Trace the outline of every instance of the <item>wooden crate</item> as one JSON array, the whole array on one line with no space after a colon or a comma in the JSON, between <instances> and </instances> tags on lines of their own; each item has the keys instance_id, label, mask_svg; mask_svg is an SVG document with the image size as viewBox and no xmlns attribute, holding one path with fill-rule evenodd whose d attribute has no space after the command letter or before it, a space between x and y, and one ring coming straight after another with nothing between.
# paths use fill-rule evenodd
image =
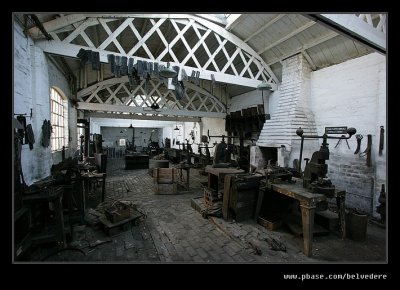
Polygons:
<instances>
[{"instance_id":1,"label":"wooden crate","mask_svg":"<svg viewBox=\"0 0 400 290\"><path fill-rule=\"evenodd\" d=\"M265 217L267 218L258 217L257 220L258 223L269 230L275 230L279 228L282 224L282 220L275 217Z\"/></svg>"},{"instance_id":2,"label":"wooden crate","mask_svg":"<svg viewBox=\"0 0 400 290\"><path fill-rule=\"evenodd\" d=\"M116 223L123 220L128 219L130 216L130 208L128 205L121 203L116 203L116 204L110 207L105 209L105 214L108 220L112 222L112 223Z\"/></svg>"},{"instance_id":3,"label":"wooden crate","mask_svg":"<svg viewBox=\"0 0 400 290\"><path fill-rule=\"evenodd\" d=\"M154 186L154 190L156 194L172 194L176 193L177 189L177 187L176 168L154 168L153 171Z\"/></svg>"}]
</instances>

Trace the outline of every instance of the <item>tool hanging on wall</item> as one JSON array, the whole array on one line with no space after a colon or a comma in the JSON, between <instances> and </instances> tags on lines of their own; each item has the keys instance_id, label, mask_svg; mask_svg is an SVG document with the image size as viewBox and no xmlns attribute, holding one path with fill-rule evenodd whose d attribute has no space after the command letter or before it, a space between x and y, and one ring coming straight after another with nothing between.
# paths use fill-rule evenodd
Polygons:
<instances>
[{"instance_id":1,"label":"tool hanging on wall","mask_svg":"<svg viewBox=\"0 0 400 290\"><path fill-rule=\"evenodd\" d=\"M181 71L181 80L184 81L182 80L187 81L188 81L188 77L185 70L183 68Z\"/></svg>"},{"instance_id":2,"label":"tool hanging on wall","mask_svg":"<svg viewBox=\"0 0 400 290\"><path fill-rule=\"evenodd\" d=\"M381 191L378 200L380 204L376 208L377 212L381 215L381 222L384 223L385 223L386 219L386 199L385 184L382 184Z\"/></svg>"},{"instance_id":3,"label":"tool hanging on wall","mask_svg":"<svg viewBox=\"0 0 400 290\"><path fill-rule=\"evenodd\" d=\"M18 116L17 117L18 122L19 121L22 126L22 128L17 130L19 137L20 135L20 139L21 144L27 144L28 142L26 136L26 120L25 116L20 115Z\"/></svg>"},{"instance_id":4,"label":"tool hanging on wall","mask_svg":"<svg viewBox=\"0 0 400 290\"><path fill-rule=\"evenodd\" d=\"M359 156L362 157L366 155L367 155L367 159L366 164L368 167L371 166L371 155L372 139L372 135L370 134L366 135L368 136L367 147L364 152L360 153Z\"/></svg>"},{"instance_id":5,"label":"tool hanging on wall","mask_svg":"<svg viewBox=\"0 0 400 290\"><path fill-rule=\"evenodd\" d=\"M349 149L350 149L350 147L347 140L345 135L342 135L340 139L338 141L334 148L337 148L343 139L345 139L346 142Z\"/></svg>"},{"instance_id":6,"label":"tool hanging on wall","mask_svg":"<svg viewBox=\"0 0 400 290\"><path fill-rule=\"evenodd\" d=\"M32 126L31 124L28 124L26 128L26 138L29 144L30 151L31 150L33 149L33 145L35 142L34 135L33 131Z\"/></svg>"},{"instance_id":7,"label":"tool hanging on wall","mask_svg":"<svg viewBox=\"0 0 400 290\"><path fill-rule=\"evenodd\" d=\"M52 127L50 121L45 119L43 122L42 127L42 138L41 142L42 146L46 148L47 147L49 146L51 134L52 132Z\"/></svg>"},{"instance_id":8,"label":"tool hanging on wall","mask_svg":"<svg viewBox=\"0 0 400 290\"><path fill-rule=\"evenodd\" d=\"M384 148L384 126L380 126L380 134L379 149L379 156L383 155L382 154L382 152Z\"/></svg>"},{"instance_id":9,"label":"tool hanging on wall","mask_svg":"<svg viewBox=\"0 0 400 290\"><path fill-rule=\"evenodd\" d=\"M362 138L363 140L363 135L359 134L357 134L355 135L357 142L357 147L355 152L354 153L354 154L358 154L360 150L361 144Z\"/></svg>"}]
</instances>

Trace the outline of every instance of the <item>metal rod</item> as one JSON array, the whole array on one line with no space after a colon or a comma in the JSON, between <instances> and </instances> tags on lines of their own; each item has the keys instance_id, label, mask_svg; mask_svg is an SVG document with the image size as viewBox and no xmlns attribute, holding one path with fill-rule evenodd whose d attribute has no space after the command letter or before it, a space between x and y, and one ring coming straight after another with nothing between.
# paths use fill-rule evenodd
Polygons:
<instances>
[{"instance_id":1,"label":"metal rod","mask_svg":"<svg viewBox=\"0 0 400 290\"><path fill-rule=\"evenodd\" d=\"M303 147L304 139L302 135L301 140L300 155L299 160L299 164L298 171L301 176L301 167L302 155Z\"/></svg>"}]
</instances>

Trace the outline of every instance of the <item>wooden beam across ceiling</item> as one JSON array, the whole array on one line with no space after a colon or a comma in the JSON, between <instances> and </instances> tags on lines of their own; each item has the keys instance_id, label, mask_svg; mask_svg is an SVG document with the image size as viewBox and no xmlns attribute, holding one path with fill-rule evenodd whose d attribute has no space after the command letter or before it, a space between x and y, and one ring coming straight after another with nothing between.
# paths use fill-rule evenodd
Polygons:
<instances>
[{"instance_id":1,"label":"wooden beam across ceiling","mask_svg":"<svg viewBox=\"0 0 400 290\"><path fill-rule=\"evenodd\" d=\"M309 14L308 17L329 28L341 34L368 46L381 53L386 54L386 37L385 33L364 21L360 18L353 14Z\"/></svg>"},{"instance_id":2,"label":"wooden beam across ceiling","mask_svg":"<svg viewBox=\"0 0 400 290\"><path fill-rule=\"evenodd\" d=\"M167 115L174 116L176 115L190 117L198 117L221 118L225 118L226 114L224 113L211 112L195 111L183 110L161 109L158 111L154 112L146 110L142 107L136 107L120 105L116 105L93 103L77 102L77 109L84 110L96 111L111 112L130 113L137 114L146 114Z\"/></svg>"},{"instance_id":3,"label":"wooden beam across ceiling","mask_svg":"<svg viewBox=\"0 0 400 290\"><path fill-rule=\"evenodd\" d=\"M302 52L315 46L331 39L339 35L338 33L331 31L330 32L314 40L303 45L299 48L293 51L283 55L280 55L279 57L269 61L268 64L270 66L287 58L291 56Z\"/></svg>"},{"instance_id":4,"label":"wooden beam across ceiling","mask_svg":"<svg viewBox=\"0 0 400 290\"><path fill-rule=\"evenodd\" d=\"M300 27L290 33L279 39L274 42L261 50L257 52L257 54L261 54L266 51L287 40L292 37L293 37L303 31L316 24L316 22L312 21L311 21Z\"/></svg>"},{"instance_id":5,"label":"wooden beam across ceiling","mask_svg":"<svg viewBox=\"0 0 400 290\"><path fill-rule=\"evenodd\" d=\"M236 27L240 21L244 19L244 14L233 14L229 17L232 17L232 19L230 19L230 21L225 27L226 30L230 31Z\"/></svg>"},{"instance_id":6,"label":"wooden beam across ceiling","mask_svg":"<svg viewBox=\"0 0 400 290\"><path fill-rule=\"evenodd\" d=\"M81 21L86 19L86 16L82 14L72 14L65 16L61 17L42 23L43 26L45 30L49 33L77 22ZM28 30L29 35L35 36L38 35L43 35L38 27L32 27L32 28Z\"/></svg>"},{"instance_id":7,"label":"wooden beam across ceiling","mask_svg":"<svg viewBox=\"0 0 400 290\"><path fill-rule=\"evenodd\" d=\"M246 43L252 38L257 35L261 32L263 31L280 19L286 15L284 14L279 14L267 23L260 28L245 39L244 42L246 42Z\"/></svg>"},{"instance_id":8,"label":"wooden beam across ceiling","mask_svg":"<svg viewBox=\"0 0 400 290\"><path fill-rule=\"evenodd\" d=\"M100 118L122 119L137 120L149 120L168 121L172 121L176 122L177 120L177 116L179 116L179 122L201 122L201 118L197 117L186 117L180 116L178 111L177 115L171 116L164 116L148 115L126 114L122 114L104 113L85 111L85 117Z\"/></svg>"}]
</instances>

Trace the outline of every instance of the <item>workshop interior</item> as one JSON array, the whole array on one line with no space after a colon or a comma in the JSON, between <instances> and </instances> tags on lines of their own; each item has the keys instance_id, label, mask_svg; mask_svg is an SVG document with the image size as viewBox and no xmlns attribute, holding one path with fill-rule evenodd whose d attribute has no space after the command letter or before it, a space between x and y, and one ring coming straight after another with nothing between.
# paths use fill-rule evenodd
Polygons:
<instances>
[{"instance_id":1,"label":"workshop interior","mask_svg":"<svg viewBox=\"0 0 400 290\"><path fill-rule=\"evenodd\" d=\"M61 13L13 13L13 112L12 263L221 263L225 264L384 263L388 262L387 207L388 186L387 179L387 13L245 13L241 14Z\"/></svg>"}]
</instances>

